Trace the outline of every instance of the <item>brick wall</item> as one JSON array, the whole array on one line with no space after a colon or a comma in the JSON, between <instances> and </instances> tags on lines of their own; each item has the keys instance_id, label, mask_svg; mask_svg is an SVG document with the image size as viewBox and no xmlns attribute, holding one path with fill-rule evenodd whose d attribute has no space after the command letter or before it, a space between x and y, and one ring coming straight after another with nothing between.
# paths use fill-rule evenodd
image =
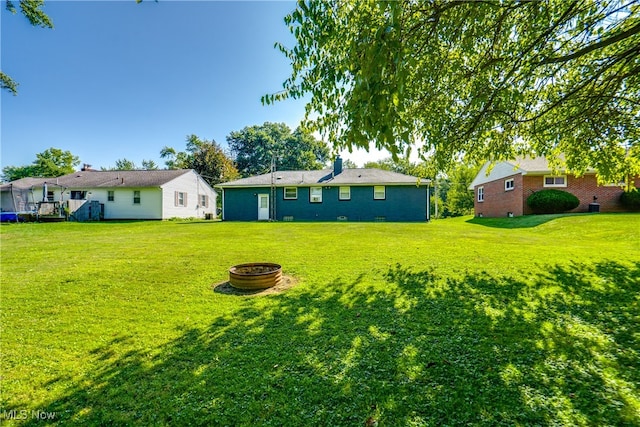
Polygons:
<instances>
[{"instance_id":1,"label":"brick wall","mask_svg":"<svg viewBox=\"0 0 640 427\"><path fill-rule=\"evenodd\" d=\"M523 215L523 175L517 174L497 180L475 187L474 202L475 213L477 216L492 217L507 217L510 211L514 216ZM505 190L505 180L514 179L514 186L513 190ZM484 201L478 202L478 187L484 187Z\"/></svg>"},{"instance_id":2,"label":"brick wall","mask_svg":"<svg viewBox=\"0 0 640 427\"><path fill-rule=\"evenodd\" d=\"M574 194L580 201L580 205L571 212L588 212L589 204L593 202L593 197L597 196L597 201L600 205L600 212L618 212L625 211L619 200L623 190L617 186L598 186L596 174L588 174L578 178L568 175L567 178L567 187L552 187ZM543 176L536 176L528 175L523 177L524 189L523 200L524 214L532 214L531 210L526 204L526 198L534 191L545 189L543 182Z\"/></svg>"},{"instance_id":3,"label":"brick wall","mask_svg":"<svg viewBox=\"0 0 640 427\"><path fill-rule=\"evenodd\" d=\"M593 202L593 197L597 196L597 201L600 205L600 212L621 212L625 210L618 200L623 191L619 186L606 186L598 185L595 174L589 174L579 178L567 175L567 187L544 187L544 175L525 175L517 174L474 187L474 207L476 216L493 217L506 217L510 211L515 216L533 213L526 203L526 199L533 192L548 188L554 188L572 193L580 200L580 205L571 212L588 212L589 204ZM504 182L509 179L514 179L514 190L505 191ZM484 188L484 201L480 203L477 199L479 186ZM635 179L636 186L640 188L640 179Z\"/></svg>"}]
</instances>

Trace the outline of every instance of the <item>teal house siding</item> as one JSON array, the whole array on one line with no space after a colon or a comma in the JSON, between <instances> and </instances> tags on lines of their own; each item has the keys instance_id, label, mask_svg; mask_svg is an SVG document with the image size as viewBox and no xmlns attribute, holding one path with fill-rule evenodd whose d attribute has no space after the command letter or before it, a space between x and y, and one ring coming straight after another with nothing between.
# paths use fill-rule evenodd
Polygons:
<instances>
[{"instance_id":1,"label":"teal house siding","mask_svg":"<svg viewBox=\"0 0 640 427\"><path fill-rule=\"evenodd\" d=\"M224 219L238 221L254 221L258 220L258 200L257 193L262 192L269 195L270 188L235 188L223 190L223 209Z\"/></svg>"},{"instance_id":2,"label":"teal house siding","mask_svg":"<svg viewBox=\"0 0 640 427\"><path fill-rule=\"evenodd\" d=\"M296 221L334 221L338 220L355 221L427 221L427 190L425 186L416 187L398 186L385 186L386 199L382 200L374 200L374 187L350 186L351 200L339 200L339 187L322 188L322 203L310 203L309 198L309 187L298 188L298 200L285 200L282 196L282 189L278 189L278 202L276 206L276 219L281 220L285 219Z\"/></svg>"},{"instance_id":3,"label":"teal house siding","mask_svg":"<svg viewBox=\"0 0 640 427\"><path fill-rule=\"evenodd\" d=\"M400 186L385 186L386 199L382 200L373 200L374 188L370 187L351 187L351 200L339 200L339 187L322 188L322 203L310 203L309 187L298 187L298 198L293 200L284 199L284 188L276 188L275 219L279 221L391 221L404 222L427 221L427 190L425 186L416 187ZM258 194L266 194L270 196L271 191L270 187L256 187L254 188L243 188L225 189L223 194L224 220L239 221L258 221Z\"/></svg>"},{"instance_id":4,"label":"teal house siding","mask_svg":"<svg viewBox=\"0 0 640 427\"><path fill-rule=\"evenodd\" d=\"M428 189L430 181L389 171L374 169L342 169L339 158L333 169L314 171L281 171L242 179L217 185L222 191L223 210L222 220L239 221L273 220L280 221L386 221L405 222L428 221ZM340 187L349 187L351 197L347 200L340 200ZM311 200L311 188L321 188L321 201ZM384 186L384 199L376 199L373 194L376 186ZM289 189L289 197L296 188L297 198L284 199L285 189ZM265 200L268 196L268 211L265 207ZM259 209L261 201L263 206Z\"/></svg>"}]
</instances>

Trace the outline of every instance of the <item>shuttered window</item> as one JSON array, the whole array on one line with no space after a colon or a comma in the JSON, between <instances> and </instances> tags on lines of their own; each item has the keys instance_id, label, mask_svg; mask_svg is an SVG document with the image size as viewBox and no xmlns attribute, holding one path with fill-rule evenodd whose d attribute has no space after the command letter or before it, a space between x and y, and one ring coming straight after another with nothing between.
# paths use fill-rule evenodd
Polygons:
<instances>
[{"instance_id":1,"label":"shuttered window","mask_svg":"<svg viewBox=\"0 0 640 427\"><path fill-rule=\"evenodd\" d=\"M176 191L174 194L174 201L175 206L187 206L187 193L185 192L180 192Z\"/></svg>"}]
</instances>

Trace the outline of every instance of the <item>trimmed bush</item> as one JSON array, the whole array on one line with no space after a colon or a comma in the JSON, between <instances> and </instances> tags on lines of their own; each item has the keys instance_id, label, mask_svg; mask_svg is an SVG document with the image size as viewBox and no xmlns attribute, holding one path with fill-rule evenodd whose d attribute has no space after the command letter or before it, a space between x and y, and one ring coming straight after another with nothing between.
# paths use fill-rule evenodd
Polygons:
<instances>
[{"instance_id":1,"label":"trimmed bush","mask_svg":"<svg viewBox=\"0 0 640 427\"><path fill-rule=\"evenodd\" d=\"M535 213L542 214L560 213L569 211L578 207L580 203L578 198L574 195L565 191L553 189L546 189L531 194L527 199L527 204Z\"/></svg>"},{"instance_id":2,"label":"trimmed bush","mask_svg":"<svg viewBox=\"0 0 640 427\"><path fill-rule=\"evenodd\" d=\"M620 201L622 205L626 208L633 210L640 210L640 191L634 188L634 190L622 193L620 197Z\"/></svg>"}]
</instances>

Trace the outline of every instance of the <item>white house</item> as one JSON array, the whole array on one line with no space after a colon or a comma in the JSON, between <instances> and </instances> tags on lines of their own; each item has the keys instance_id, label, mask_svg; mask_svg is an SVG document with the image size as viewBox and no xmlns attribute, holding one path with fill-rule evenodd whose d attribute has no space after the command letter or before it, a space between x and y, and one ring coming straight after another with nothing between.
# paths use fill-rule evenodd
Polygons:
<instances>
[{"instance_id":1,"label":"white house","mask_svg":"<svg viewBox=\"0 0 640 427\"><path fill-rule=\"evenodd\" d=\"M139 219L157 220L173 218L216 218L216 193L198 173L193 170L146 170L124 171L104 171L85 170L55 178L26 178L2 185L1 211L33 211L39 201L59 202L67 209L69 213L79 219L82 212L89 206L99 207L101 218L106 220Z\"/></svg>"}]
</instances>

